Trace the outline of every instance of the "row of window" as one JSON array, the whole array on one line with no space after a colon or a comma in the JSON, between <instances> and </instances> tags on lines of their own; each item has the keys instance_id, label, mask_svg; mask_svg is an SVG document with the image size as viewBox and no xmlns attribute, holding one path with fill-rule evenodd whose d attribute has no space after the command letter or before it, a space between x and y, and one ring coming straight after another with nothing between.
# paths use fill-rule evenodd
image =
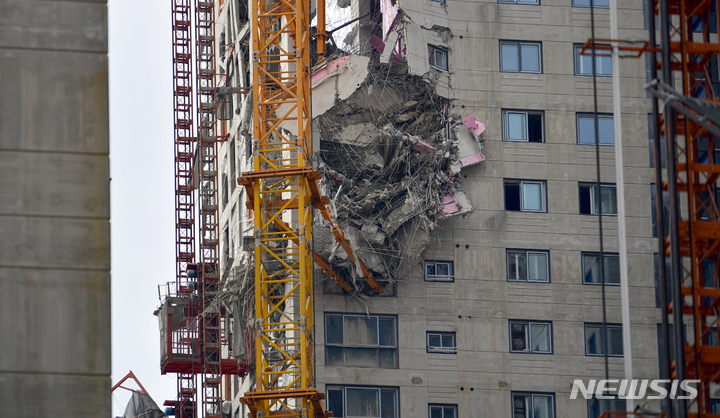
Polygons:
<instances>
[{"instance_id":1,"label":"row of window","mask_svg":"<svg viewBox=\"0 0 720 418\"><path fill-rule=\"evenodd\" d=\"M391 418L399 418L399 389L395 387L377 387L328 385L326 389L327 409L334 417ZM512 391L511 396L513 418L555 418L555 394L542 392L522 392ZM626 404L624 399L605 399L601 400L594 398L587 400L588 418L598 418L606 411L626 411ZM459 418L458 406L454 404L428 404L428 418ZM720 403L711 406L713 411L719 410Z\"/></svg>"},{"instance_id":2,"label":"row of window","mask_svg":"<svg viewBox=\"0 0 720 418\"><path fill-rule=\"evenodd\" d=\"M506 249L507 265L507 280L513 282L527 282L550 283L549 250ZM454 266L452 261L434 260L426 260L425 264L425 281L454 282ZM583 284L594 285L602 284L600 273L600 254L593 252L581 252L582 266L582 278ZM612 253L604 252L603 257L603 269L604 283L610 285L620 285L620 276L619 257L618 253Z\"/></svg>"},{"instance_id":3,"label":"row of window","mask_svg":"<svg viewBox=\"0 0 720 418\"><path fill-rule=\"evenodd\" d=\"M591 5L596 8L609 8L609 0L572 0L572 7L584 7L589 8ZM540 5L540 0L498 0L498 3L505 4L517 4L536 5Z\"/></svg>"},{"instance_id":4,"label":"row of window","mask_svg":"<svg viewBox=\"0 0 720 418\"><path fill-rule=\"evenodd\" d=\"M572 0L572 7L582 7L589 8L592 2L593 7L598 8L609 8L609 0ZM498 3L503 4L510 4L533 5L540 5L540 0L498 0ZM440 3L445 3L445 0L431 0Z\"/></svg>"},{"instance_id":5,"label":"row of window","mask_svg":"<svg viewBox=\"0 0 720 418\"><path fill-rule=\"evenodd\" d=\"M547 212L547 203L546 180L526 180L504 179L505 210L527 212ZM617 193L615 184L600 184L600 201L597 197L597 184L580 182L578 187L579 191L579 214L598 215L601 211L602 215L617 215Z\"/></svg>"},{"instance_id":6,"label":"row of window","mask_svg":"<svg viewBox=\"0 0 720 418\"><path fill-rule=\"evenodd\" d=\"M543 74L542 42L532 41L501 40L499 44L500 52L500 72ZM582 44L573 44L574 56L574 74L580 76L593 76L593 71L591 50L582 54ZM595 54L595 71L597 76L612 76L611 51L606 49L596 49ZM442 47L428 44L429 61L432 66L445 71L449 70L448 59L448 50Z\"/></svg>"},{"instance_id":7,"label":"row of window","mask_svg":"<svg viewBox=\"0 0 720 418\"><path fill-rule=\"evenodd\" d=\"M510 142L530 142L541 143L545 142L544 125L544 111L516 109L503 109L501 113L502 117L502 140ZM577 144L584 145L596 145L595 115L591 113L576 113ZM598 136L600 145L614 145L614 124L612 114L598 114Z\"/></svg>"},{"instance_id":8,"label":"row of window","mask_svg":"<svg viewBox=\"0 0 720 418\"><path fill-rule=\"evenodd\" d=\"M326 314L326 358L325 363L329 366L379 368L393 369L398 367L397 316L387 315ZM553 354L552 321L509 320L510 352L521 353ZM455 332L427 331L426 336L426 347L428 352L453 354L457 352L457 344ZM585 354L589 356L604 355L603 324L585 323ZM610 356L623 356L622 326L618 324L606 324L608 352Z\"/></svg>"}]
</instances>

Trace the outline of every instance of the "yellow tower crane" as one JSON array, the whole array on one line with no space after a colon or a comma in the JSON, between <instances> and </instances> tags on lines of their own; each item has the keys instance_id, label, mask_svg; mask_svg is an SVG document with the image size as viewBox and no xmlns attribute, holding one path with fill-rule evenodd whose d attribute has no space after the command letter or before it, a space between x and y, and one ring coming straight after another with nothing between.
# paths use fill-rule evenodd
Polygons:
<instances>
[{"instance_id":1,"label":"yellow tower crane","mask_svg":"<svg viewBox=\"0 0 720 418\"><path fill-rule=\"evenodd\" d=\"M332 416L322 408L324 395L315 389L314 365L313 256L311 245L313 209L324 207L328 199L321 196L318 184L320 173L312 169L310 77L310 45L311 31L310 0L254 0L252 4L254 135L253 144L254 162L253 171L244 172L238 182L246 188L254 216L255 304L255 356L256 390L245 394L243 402L248 405L252 417L287 417L310 418ZM318 55L324 55L325 35L324 0L318 0ZM290 135L279 126L295 123L297 135Z\"/></svg>"}]
</instances>

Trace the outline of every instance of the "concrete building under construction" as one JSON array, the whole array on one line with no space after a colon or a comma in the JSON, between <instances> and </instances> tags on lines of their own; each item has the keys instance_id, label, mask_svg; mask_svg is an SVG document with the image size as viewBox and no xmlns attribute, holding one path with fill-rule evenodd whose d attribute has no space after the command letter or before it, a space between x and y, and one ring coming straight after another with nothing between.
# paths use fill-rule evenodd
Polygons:
<instances>
[{"instance_id":1,"label":"concrete building under construction","mask_svg":"<svg viewBox=\"0 0 720 418\"><path fill-rule=\"evenodd\" d=\"M590 8L581 1L516 1L446 2L410 0L395 3L354 0L346 4L356 19L346 47L322 69L326 75L313 80L313 138L320 146L318 163L342 229L357 231L350 237L360 258L372 266L384 289L376 295L357 272L346 271L349 293L319 269L315 271L316 373L318 390L326 394L326 408L336 416L431 417L484 416L595 417L602 408L583 399L569 400L573 379L603 378L602 310L597 209L593 192L596 181L591 58L579 55L581 45L590 37ZM634 377L658 377L658 311L651 197L654 175L648 130L650 104L645 91L645 61L630 59L621 62L628 238ZM624 377L620 305L612 107L609 56L599 56L597 74L603 219L610 377ZM228 124L229 140L220 150L221 240L221 270L232 276L233 267L245 262L243 238L253 235L245 195L235 181L251 163L252 101L249 93L232 94L235 114ZM248 9L242 2L228 2L217 20L227 86L249 88L250 68ZM620 38L646 39L642 1L621 2ZM596 1L595 18L598 38L610 38L608 8ZM315 227L315 250L332 258L334 243ZM239 379L233 382L233 413L246 416L238 399L250 388ZM438 168L443 157L459 167L444 172ZM352 271L352 264L336 256L336 265Z\"/></svg>"},{"instance_id":2,"label":"concrete building under construction","mask_svg":"<svg viewBox=\"0 0 720 418\"><path fill-rule=\"evenodd\" d=\"M160 313L163 342L163 372L180 373L176 414L198 402L189 375L202 373L202 403L212 416L222 397L224 415L254 417L272 387L294 387L286 369L309 367L313 390L300 393L338 417L599 417L604 410L626 410L624 399L570 399L574 380L621 378L650 379L666 376L670 366L662 361L662 306L666 306L657 236L665 236L670 215L662 209L664 222L656 222L655 122L653 104L644 88L660 66L651 58L614 60L601 40L593 53L586 47L588 39L620 39L643 45L659 3L639 0L619 2L616 37L612 35L608 0L485 0L470 2L423 0L344 0L332 5L342 19L327 28L313 26L309 59L299 46L291 63L295 30L310 18L291 20L279 5L273 13L255 10L258 1L199 2L197 48L189 46L185 0L175 0L176 137L178 172L178 281L170 285ZM198 149L192 147L186 83L193 53L198 53ZM620 239L615 143L622 132L626 240ZM304 242L309 243L314 297L293 283L292 274L301 275ZM198 189L202 262L192 257L192 191ZM257 190L261 181L306 184L313 197L289 199L291 188ZM299 416L301 401L276 401L262 407L284 416ZM622 124L613 115L613 71L619 71ZM303 93L312 104L311 135L303 132L301 105ZM622 266L627 265L629 314L622 318L621 288ZM308 167L282 179L287 161L301 161L308 148ZM637 406L649 413L670 409L658 401L643 400ZM718 394L708 389L706 410L717 407ZM705 19L691 28L708 36L712 29ZM718 84L717 70L708 72L703 86ZM201 317L195 325L183 325L180 315ZM324 3L309 13L324 21ZM172 310L202 298L197 309ZM212 365L199 369L193 359L203 357ZM297 140L297 148L270 148ZM294 327L266 331L286 321ZM264 123L275 133L258 135ZM309 341L309 350L288 340ZM223 355L237 362L226 370ZM307 216L301 200L313 201ZM300 87L302 81L312 87L310 95ZM668 162L661 151L662 171Z\"/></svg>"}]
</instances>

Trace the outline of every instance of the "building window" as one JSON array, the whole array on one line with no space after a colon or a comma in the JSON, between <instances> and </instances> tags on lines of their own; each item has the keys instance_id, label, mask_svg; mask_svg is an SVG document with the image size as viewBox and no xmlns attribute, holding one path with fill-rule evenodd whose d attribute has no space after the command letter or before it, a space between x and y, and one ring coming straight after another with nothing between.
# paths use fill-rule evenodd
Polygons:
<instances>
[{"instance_id":1,"label":"building window","mask_svg":"<svg viewBox=\"0 0 720 418\"><path fill-rule=\"evenodd\" d=\"M389 368L398 368L397 353L397 322L395 316L370 316L360 315L326 314L326 365L331 366Z\"/></svg>"},{"instance_id":2,"label":"building window","mask_svg":"<svg viewBox=\"0 0 720 418\"><path fill-rule=\"evenodd\" d=\"M535 73L542 73L542 62L541 43L537 42L507 41L500 41L500 50L501 72L508 72Z\"/></svg>"},{"instance_id":3,"label":"building window","mask_svg":"<svg viewBox=\"0 0 720 418\"><path fill-rule=\"evenodd\" d=\"M710 2L710 9L708 14L707 11L700 16L690 16L692 28L693 32L703 33L703 19L706 14L707 13L708 22L708 33L717 33L717 23L716 6L716 2Z\"/></svg>"},{"instance_id":4,"label":"building window","mask_svg":"<svg viewBox=\"0 0 720 418\"><path fill-rule=\"evenodd\" d=\"M510 332L510 352L535 353L552 354L552 325L548 322L540 322L509 320Z\"/></svg>"},{"instance_id":5,"label":"building window","mask_svg":"<svg viewBox=\"0 0 720 418\"><path fill-rule=\"evenodd\" d=\"M617 195L616 186L612 184L602 184L600 188L600 194L601 206L597 201L597 185L593 184L579 183L579 198L580 214L593 215L598 215L601 209L602 215L617 215Z\"/></svg>"},{"instance_id":6,"label":"building window","mask_svg":"<svg viewBox=\"0 0 720 418\"><path fill-rule=\"evenodd\" d=\"M577 136L578 144L585 145L595 145L596 141L595 132L595 119L593 114L589 113L577 113ZM600 145L614 145L614 127L613 116L610 114L598 114L598 129L600 141L599 142Z\"/></svg>"},{"instance_id":7,"label":"building window","mask_svg":"<svg viewBox=\"0 0 720 418\"><path fill-rule=\"evenodd\" d=\"M609 0L572 0L572 7L588 7L592 4L594 8L609 8Z\"/></svg>"},{"instance_id":8,"label":"building window","mask_svg":"<svg viewBox=\"0 0 720 418\"><path fill-rule=\"evenodd\" d=\"M600 253L582 253L583 280L583 284L602 284L600 277L599 267ZM614 285L620 285L620 266L619 255L616 253L603 253L604 259L603 269L605 280L605 284Z\"/></svg>"},{"instance_id":9,"label":"building window","mask_svg":"<svg viewBox=\"0 0 720 418\"><path fill-rule=\"evenodd\" d=\"M453 261L425 261L425 281L431 281L454 282L454 276Z\"/></svg>"},{"instance_id":10,"label":"building window","mask_svg":"<svg viewBox=\"0 0 720 418\"><path fill-rule=\"evenodd\" d=\"M455 334L454 332L427 332L427 348L428 352L456 353L457 350Z\"/></svg>"},{"instance_id":11,"label":"building window","mask_svg":"<svg viewBox=\"0 0 720 418\"><path fill-rule=\"evenodd\" d=\"M458 418L457 405L444 405L430 404L428 414L429 418Z\"/></svg>"},{"instance_id":12,"label":"building window","mask_svg":"<svg viewBox=\"0 0 720 418\"><path fill-rule=\"evenodd\" d=\"M498 3L505 4L523 4L534 5L538 5L540 4L540 0L498 0Z\"/></svg>"},{"instance_id":13,"label":"building window","mask_svg":"<svg viewBox=\"0 0 720 418\"><path fill-rule=\"evenodd\" d=\"M549 267L548 269L549 251L525 250L507 250L507 273L508 281L537 282L550 282Z\"/></svg>"},{"instance_id":14,"label":"building window","mask_svg":"<svg viewBox=\"0 0 720 418\"><path fill-rule=\"evenodd\" d=\"M585 335L586 355L591 356L604 355L604 351L603 326L602 324L585 324ZM608 340L608 356L623 356L623 346L622 325L618 324L606 324Z\"/></svg>"},{"instance_id":15,"label":"building window","mask_svg":"<svg viewBox=\"0 0 720 418\"><path fill-rule=\"evenodd\" d=\"M611 399L596 399L593 395L593 398L587 400L588 408L588 418L599 418L604 412L609 411L626 411L626 400L617 398Z\"/></svg>"},{"instance_id":16,"label":"building window","mask_svg":"<svg viewBox=\"0 0 720 418\"><path fill-rule=\"evenodd\" d=\"M512 398L513 418L554 418L555 414L554 407L554 395L547 393L512 392Z\"/></svg>"},{"instance_id":17,"label":"building window","mask_svg":"<svg viewBox=\"0 0 720 418\"><path fill-rule=\"evenodd\" d=\"M504 180L505 204L505 209L512 211L535 212L547 212L546 202L545 181Z\"/></svg>"},{"instance_id":18,"label":"building window","mask_svg":"<svg viewBox=\"0 0 720 418\"><path fill-rule=\"evenodd\" d=\"M399 417L398 406L398 392L397 388L376 387L366 387L332 386L328 385L326 388L327 404L327 410L333 413L332 417L342 417L353 418L357 417L368 418L395 418Z\"/></svg>"},{"instance_id":19,"label":"building window","mask_svg":"<svg viewBox=\"0 0 720 418\"><path fill-rule=\"evenodd\" d=\"M503 141L530 142L544 142L543 111L510 110L502 110L503 134Z\"/></svg>"},{"instance_id":20,"label":"building window","mask_svg":"<svg viewBox=\"0 0 720 418\"><path fill-rule=\"evenodd\" d=\"M588 48L581 56L582 44L574 44L575 75L583 76L593 76L592 59L592 48ZM602 49L597 49L595 54L596 64L595 72L597 76L612 76L612 59L610 50Z\"/></svg>"},{"instance_id":21,"label":"building window","mask_svg":"<svg viewBox=\"0 0 720 418\"><path fill-rule=\"evenodd\" d=\"M444 70L448 71L448 55L447 51L434 46L428 45L429 52L429 56L430 64L435 67Z\"/></svg>"}]
</instances>

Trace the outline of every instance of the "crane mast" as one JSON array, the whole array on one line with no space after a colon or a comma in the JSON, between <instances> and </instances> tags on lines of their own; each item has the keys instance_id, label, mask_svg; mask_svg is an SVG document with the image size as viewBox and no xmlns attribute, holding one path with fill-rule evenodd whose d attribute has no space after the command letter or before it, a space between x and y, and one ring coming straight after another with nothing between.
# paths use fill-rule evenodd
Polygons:
<instances>
[{"instance_id":1,"label":"crane mast","mask_svg":"<svg viewBox=\"0 0 720 418\"><path fill-rule=\"evenodd\" d=\"M253 0L252 5L252 37L254 133L253 142L253 171L244 172L238 182L246 188L251 199L254 217L256 391L247 393L243 400L249 407L251 416L306 417L327 416L321 402L325 397L314 388L314 316L312 232L313 208L325 206L317 182L321 176L312 166L310 79L310 0ZM291 134L279 127L288 123L295 123L297 135ZM319 32L324 34L324 13L320 14ZM323 53L323 37L319 36L319 54ZM317 9L325 8L321 0Z\"/></svg>"}]
</instances>

